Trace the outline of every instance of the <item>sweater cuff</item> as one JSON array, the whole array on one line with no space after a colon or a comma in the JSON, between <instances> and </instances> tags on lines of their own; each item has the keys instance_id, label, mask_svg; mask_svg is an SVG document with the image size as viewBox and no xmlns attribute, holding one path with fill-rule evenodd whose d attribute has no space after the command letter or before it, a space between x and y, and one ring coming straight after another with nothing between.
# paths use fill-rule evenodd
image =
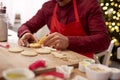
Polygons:
<instances>
[{"instance_id":1,"label":"sweater cuff","mask_svg":"<svg viewBox=\"0 0 120 80\"><path fill-rule=\"evenodd\" d=\"M18 29L18 37L20 38L21 37L26 33L31 33L27 26L23 25Z\"/></svg>"},{"instance_id":2,"label":"sweater cuff","mask_svg":"<svg viewBox=\"0 0 120 80\"><path fill-rule=\"evenodd\" d=\"M21 32L21 34L18 34L19 39L20 38L26 33L32 33L28 30L23 30L25 31Z\"/></svg>"},{"instance_id":3,"label":"sweater cuff","mask_svg":"<svg viewBox=\"0 0 120 80\"><path fill-rule=\"evenodd\" d=\"M72 36L68 36L69 42L68 50L69 49L71 49L75 46L76 42L74 37Z\"/></svg>"}]
</instances>

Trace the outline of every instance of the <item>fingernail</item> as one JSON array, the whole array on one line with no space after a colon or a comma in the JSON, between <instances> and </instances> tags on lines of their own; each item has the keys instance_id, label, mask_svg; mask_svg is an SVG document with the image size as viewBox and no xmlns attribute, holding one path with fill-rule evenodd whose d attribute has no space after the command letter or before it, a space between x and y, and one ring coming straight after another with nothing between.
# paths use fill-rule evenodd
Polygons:
<instances>
[{"instance_id":1,"label":"fingernail","mask_svg":"<svg viewBox=\"0 0 120 80\"><path fill-rule=\"evenodd\" d=\"M46 34L47 37L49 34Z\"/></svg>"},{"instance_id":2,"label":"fingernail","mask_svg":"<svg viewBox=\"0 0 120 80\"><path fill-rule=\"evenodd\" d=\"M22 44L22 46L25 46L25 44Z\"/></svg>"},{"instance_id":3,"label":"fingernail","mask_svg":"<svg viewBox=\"0 0 120 80\"><path fill-rule=\"evenodd\" d=\"M27 45L27 47L30 47L30 45Z\"/></svg>"}]
</instances>

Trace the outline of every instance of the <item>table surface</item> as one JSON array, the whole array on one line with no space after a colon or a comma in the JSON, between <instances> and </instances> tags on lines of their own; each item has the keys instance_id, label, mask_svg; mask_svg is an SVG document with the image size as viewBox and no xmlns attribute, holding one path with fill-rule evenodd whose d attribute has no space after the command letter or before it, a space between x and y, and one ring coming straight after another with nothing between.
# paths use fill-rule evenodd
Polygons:
<instances>
[{"instance_id":1,"label":"table surface","mask_svg":"<svg viewBox=\"0 0 120 80\"><path fill-rule=\"evenodd\" d=\"M78 67L78 63L82 60L86 58L88 58L84 56L79 54L72 51L67 50L65 51L61 51L63 54L68 55L66 56L73 60L72 62L70 61L68 61L54 57L52 54L47 54L43 55L39 54L38 55L34 57L30 57L24 56L19 53L10 53L8 50L8 49L1 47L0 48L0 77L2 77L2 72L7 69L14 68L28 68L29 66L29 65L38 60L45 60L46 62L47 67L43 68L39 68L33 72L37 73L35 74L41 74L39 73L45 72L51 70L55 70L56 65L57 66L64 65L71 65L75 67ZM18 38L16 32L9 30L8 31L8 41L6 42L0 42L0 43L5 44L7 43L10 44L11 48L13 45L14 47L19 45L17 43ZM75 74L73 75L72 76L72 77L76 75L80 75L85 77L85 74L80 72L78 69L75 69L73 73ZM25 50L34 50L33 48L29 48L21 47L22 48ZM3 80L2 78L1 80Z\"/></svg>"}]
</instances>

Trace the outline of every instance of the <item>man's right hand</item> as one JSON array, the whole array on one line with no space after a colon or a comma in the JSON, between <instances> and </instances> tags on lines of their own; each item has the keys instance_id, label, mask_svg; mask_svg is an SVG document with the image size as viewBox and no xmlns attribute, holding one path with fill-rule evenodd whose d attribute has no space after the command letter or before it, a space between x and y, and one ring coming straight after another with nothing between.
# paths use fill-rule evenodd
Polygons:
<instances>
[{"instance_id":1,"label":"man's right hand","mask_svg":"<svg viewBox=\"0 0 120 80\"><path fill-rule=\"evenodd\" d=\"M29 43L33 42L31 43L35 42L38 42L38 39L31 33L25 33L20 39L19 37L18 43L20 46L29 47Z\"/></svg>"}]
</instances>

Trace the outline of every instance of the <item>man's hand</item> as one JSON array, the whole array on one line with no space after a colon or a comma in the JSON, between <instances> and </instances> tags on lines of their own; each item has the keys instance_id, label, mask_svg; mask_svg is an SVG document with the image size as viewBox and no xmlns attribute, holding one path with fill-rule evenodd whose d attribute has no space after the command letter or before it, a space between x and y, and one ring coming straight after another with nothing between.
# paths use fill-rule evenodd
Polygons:
<instances>
[{"instance_id":1,"label":"man's hand","mask_svg":"<svg viewBox=\"0 0 120 80\"><path fill-rule=\"evenodd\" d=\"M34 42L38 42L38 39L31 33L26 33L18 40L18 44L22 46L29 47L29 43Z\"/></svg>"},{"instance_id":2,"label":"man's hand","mask_svg":"<svg viewBox=\"0 0 120 80\"><path fill-rule=\"evenodd\" d=\"M69 45L69 41L67 37L59 33L55 32L56 33L49 34L43 42L44 45L46 46L50 46L51 48L51 46L57 49L66 49Z\"/></svg>"}]
</instances>

